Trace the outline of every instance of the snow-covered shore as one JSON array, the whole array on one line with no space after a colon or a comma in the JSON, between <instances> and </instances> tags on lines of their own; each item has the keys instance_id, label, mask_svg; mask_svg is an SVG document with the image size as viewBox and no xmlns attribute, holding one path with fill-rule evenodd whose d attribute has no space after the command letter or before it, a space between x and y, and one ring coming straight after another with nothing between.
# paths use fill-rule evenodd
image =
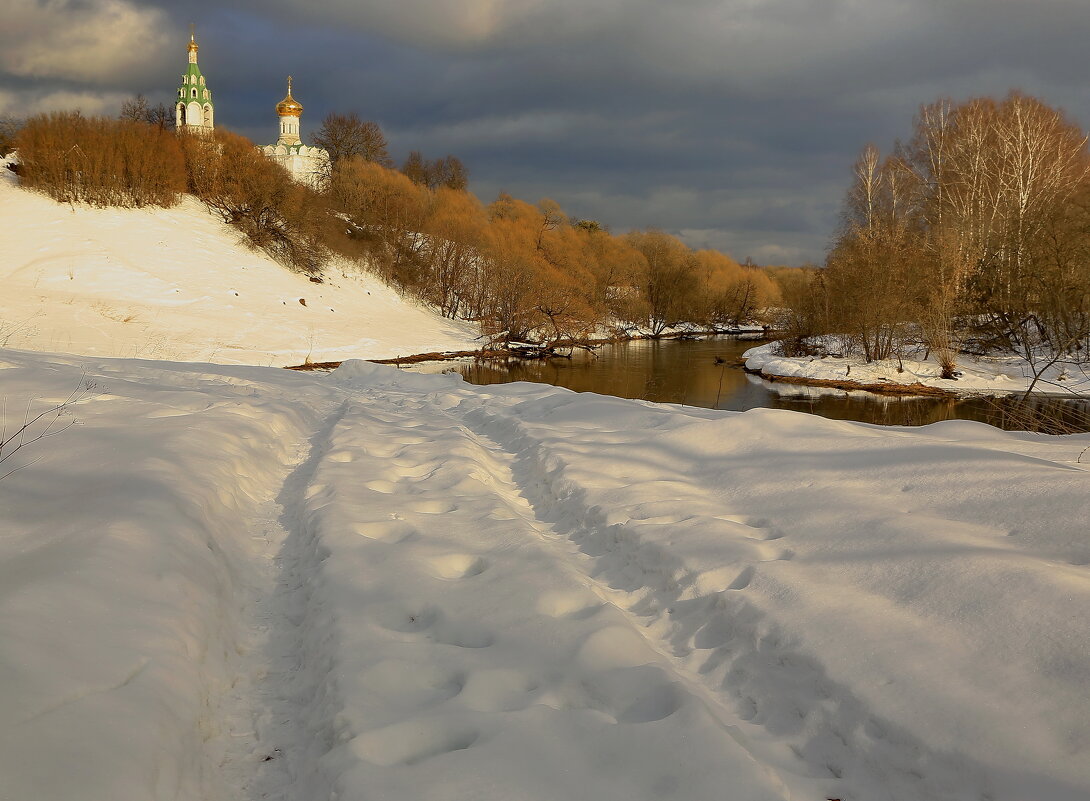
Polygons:
<instances>
[{"instance_id":1,"label":"snow-covered shore","mask_svg":"<svg viewBox=\"0 0 1090 801\"><path fill-rule=\"evenodd\" d=\"M0 482L0 798L91 801L305 799L778 799L1080 801L1090 796L1090 536L1089 436L1047 438L954 421L915 429L873 427L772 410L732 413L628 401L527 384L471 387L451 375L416 375L354 361L325 377L270 369L2 352L0 380L9 418L63 397L85 376L97 393L72 409L77 426L25 449L29 465Z\"/></svg>"},{"instance_id":2,"label":"snow-covered shore","mask_svg":"<svg viewBox=\"0 0 1090 801\"><path fill-rule=\"evenodd\" d=\"M864 388L894 385L910 387L918 385L959 396L1002 396L1025 392L1033 379L1033 371L1025 360L1013 356L961 357L958 363L958 379L950 380L941 378L941 367L933 356L925 360L886 360L867 363L857 358L834 356L785 357L779 354L778 343L768 343L746 351L744 355L746 369L771 379L801 382L832 382ZM1035 393L1065 397L1090 397L1090 365L1073 365L1058 363L1044 371L1034 389Z\"/></svg>"}]
</instances>

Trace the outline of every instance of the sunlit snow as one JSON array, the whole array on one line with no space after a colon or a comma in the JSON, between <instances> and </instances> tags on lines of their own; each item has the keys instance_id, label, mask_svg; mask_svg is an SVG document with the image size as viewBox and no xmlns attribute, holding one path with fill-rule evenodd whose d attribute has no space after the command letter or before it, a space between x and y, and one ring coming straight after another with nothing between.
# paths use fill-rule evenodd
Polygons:
<instances>
[{"instance_id":1,"label":"sunlit snow","mask_svg":"<svg viewBox=\"0 0 1090 801\"><path fill-rule=\"evenodd\" d=\"M325 282L317 284L243 245L239 233L209 213L195 198L186 197L173 209L136 209L71 207L18 187L14 174L0 160L0 286L0 346L116 357L187 360L232 364L284 365L358 358L378 359L430 352L480 348L473 325L448 320L399 296L394 290L358 268L337 260L325 270Z\"/></svg>"},{"instance_id":2,"label":"sunlit snow","mask_svg":"<svg viewBox=\"0 0 1090 801\"><path fill-rule=\"evenodd\" d=\"M70 410L77 426L25 449L29 466L0 481L0 798L96 801L260 799L663 799L968 799L1076 801L1090 797L1090 540L1087 533L1090 437L1014 434L963 421L905 430L839 422L783 411L720 412L585 395L527 383L473 388L452 375L414 375L353 360L326 376L270 369L59 356L9 350L0 354L0 381L10 421L91 381L95 392Z\"/></svg>"}]
</instances>

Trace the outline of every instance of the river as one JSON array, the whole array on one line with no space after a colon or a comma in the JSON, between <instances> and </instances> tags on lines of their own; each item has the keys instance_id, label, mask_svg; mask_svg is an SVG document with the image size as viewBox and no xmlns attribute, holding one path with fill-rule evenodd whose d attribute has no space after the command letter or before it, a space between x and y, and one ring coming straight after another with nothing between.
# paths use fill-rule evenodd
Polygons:
<instances>
[{"instance_id":1,"label":"river","mask_svg":"<svg viewBox=\"0 0 1090 801\"><path fill-rule=\"evenodd\" d=\"M1006 419L1001 407L995 400L881 396L861 391L846 391L769 382L733 366L745 351L759 343L729 336L688 340L643 340L604 346L592 354L577 352L571 357L537 361L431 363L423 370L457 369L468 382L481 385L519 381L546 383L579 391L728 410L742 411L754 408L779 408L817 414L825 417L888 425L921 425L951 419L969 419L1009 428L1023 427ZM1063 405L1073 419L1090 419L1090 402ZM1087 431L1085 423L1073 426Z\"/></svg>"}]
</instances>

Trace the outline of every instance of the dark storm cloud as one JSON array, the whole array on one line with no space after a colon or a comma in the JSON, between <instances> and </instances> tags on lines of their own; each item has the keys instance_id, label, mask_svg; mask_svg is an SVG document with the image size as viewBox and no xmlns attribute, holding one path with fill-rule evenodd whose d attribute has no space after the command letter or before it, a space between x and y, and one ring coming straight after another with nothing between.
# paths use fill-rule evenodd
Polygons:
<instances>
[{"instance_id":1,"label":"dark storm cloud","mask_svg":"<svg viewBox=\"0 0 1090 801\"><path fill-rule=\"evenodd\" d=\"M282 95L286 73L296 76L297 96L305 104L304 133L331 110L355 111L382 124L398 157L415 148L432 157L454 152L470 166L473 188L486 202L502 189L524 198L554 197L573 215L598 219L615 229L655 225L680 234L694 246L723 248L738 258L790 262L820 259L835 226L850 162L868 140L885 147L908 135L915 108L942 95L1002 94L1014 85L1068 109L1076 119L1090 118L1090 93L1084 79L1084 43L1090 36L1090 19L1083 1L959 0L579 0L317 0L230 0L181 4L164 0L11 0L0 43L0 115L79 102L92 111L115 109L119 98L138 91L168 101L184 64L188 22L197 22L202 66L217 97L217 121L263 142L276 135L272 107Z\"/></svg>"}]
</instances>

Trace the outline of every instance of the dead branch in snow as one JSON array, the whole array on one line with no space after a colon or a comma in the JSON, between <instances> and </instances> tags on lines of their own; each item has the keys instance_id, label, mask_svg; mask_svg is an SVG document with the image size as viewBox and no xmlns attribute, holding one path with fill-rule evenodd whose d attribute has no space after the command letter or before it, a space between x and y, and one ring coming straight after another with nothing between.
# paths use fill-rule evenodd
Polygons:
<instances>
[{"instance_id":1,"label":"dead branch in snow","mask_svg":"<svg viewBox=\"0 0 1090 801\"><path fill-rule=\"evenodd\" d=\"M78 422L70 413L74 405L100 394L95 383L84 374L76 386L64 400L53 403L40 412L34 413L35 398L28 399L20 424L9 433L9 424L7 419L6 398L0 410L0 465L5 465L5 471L0 476L1 480L40 461L40 457L32 461L12 467L10 461L18 452L43 440L63 433Z\"/></svg>"}]
</instances>

